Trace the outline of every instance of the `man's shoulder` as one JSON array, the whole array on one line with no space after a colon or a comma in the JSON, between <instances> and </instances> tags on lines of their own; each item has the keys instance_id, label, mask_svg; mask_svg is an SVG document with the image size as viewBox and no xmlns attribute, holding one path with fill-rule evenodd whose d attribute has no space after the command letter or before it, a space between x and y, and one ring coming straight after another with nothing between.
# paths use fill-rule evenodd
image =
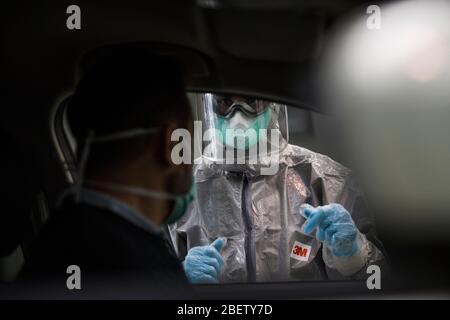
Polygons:
<instances>
[{"instance_id":1,"label":"man's shoulder","mask_svg":"<svg viewBox=\"0 0 450 320\"><path fill-rule=\"evenodd\" d=\"M129 232L133 234L138 234L141 232L134 230L138 228L125 219L105 209L90 205L71 201L67 201L53 213L43 231L44 234L69 234L73 236L77 234L85 236L93 236L97 235L106 236L110 233L116 233Z\"/></svg>"},{"instance_id":2,"label":"man's shoulder","mask_svg":"<svg viewBox=\"0 0 450 320\"><path fill-rule=\"evenodd\" d=\"M67 275L66 270L69 265L76 265L80 267L89 287L107 282L115 289L121 288L121 285L139 286L146 290L154 290L170 283L183 285L186 281L179 261L171 252L162 235L154 234L148 232L107 210L86 204L66 203L53 214L39 236L22 272L21 277L24 283L42 278L46 281L65 281Z\"/></svg>"},{"instance_id":3,"label":"man's shoulder","mask_svg":"<svg viewBox=\"0 0 450 320\"><path fill-rule=\"evenodd\" d=\"M64 262L70 260L80 260L89 265L110 264L125 265L134 261L139 261L142 252L161 252L164 248L162 239L143 230L111 212L89 205L73 203L66 203L54 213L42 230L33 249L34 258L44 257L53 263Z\"/></svg>"},{"instance_id":4,"label":"man's shoulder","mask_svg":"<svg viewBox=\"0 0 450 320\"><path fill-rule=\"evenodd\" d=\"M135 248L141 246L156 246L161 243L161 236L157 234L153 234L137 226L126 219L106 209L100 208L92 205L80 203L69 203L57 211L53 224L70 225L71 234L80 234L74 237L82 237L81 241L87 248L83 248L88 251L97 246L105 246L105 251L109 248L113 248L113 250L127 250L130 248Z\"/></svg>"}]
</instances>

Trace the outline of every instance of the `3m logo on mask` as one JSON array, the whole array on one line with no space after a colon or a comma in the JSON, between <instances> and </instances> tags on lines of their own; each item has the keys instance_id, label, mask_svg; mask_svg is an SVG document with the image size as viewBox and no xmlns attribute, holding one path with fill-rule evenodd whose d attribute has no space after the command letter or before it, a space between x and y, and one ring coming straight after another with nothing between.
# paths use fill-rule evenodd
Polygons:
<instances>
[{"instance_id":1,"label":"3m logo on mask","mask_svg":"<svg viewBox=\"0 0 450 320\"><path fill-rule=\"evenodd\" d=\"M308 261L311 251L311 246L295 241L292 250L291 249L290 257L300 261Z\"/></svg>"}]
</instances>

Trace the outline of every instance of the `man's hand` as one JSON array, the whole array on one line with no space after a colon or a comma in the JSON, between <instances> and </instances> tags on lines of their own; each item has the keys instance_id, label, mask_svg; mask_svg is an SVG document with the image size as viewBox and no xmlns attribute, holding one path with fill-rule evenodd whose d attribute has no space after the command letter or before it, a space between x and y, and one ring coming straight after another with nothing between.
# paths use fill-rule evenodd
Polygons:
<instances>
[{"instance_id":1,"label":"man's hand","mask_svg":"<svg viewBox=\"0 0 450 320\"><path fill-rule=\"evenodd\" d=\"M353 221L348 211L340 204L333 203L331 204L314 208L311 206L306 207L303 211L305 216L307 219L304 225L304 232L309 234L316 228L316 238L321 241L330 249L332 254L338 257L349 257L354 255L358 250L358 242L357 240L358 230Z\"/></svg>"},{"instance_id":2,"label":"man's hand","mask_svg":"<svg viewBox=\"0 0 450 320\"><path fill-rule=\"evenodd\" d=\"M196 247L189 250L183 263L183 266L187 277L190 283L194 284L217 283L220 274L220 270L224 263L223 259L220 253L225 243L225 238L219 238L209 245Z\"/></svg>"}]
</instances>

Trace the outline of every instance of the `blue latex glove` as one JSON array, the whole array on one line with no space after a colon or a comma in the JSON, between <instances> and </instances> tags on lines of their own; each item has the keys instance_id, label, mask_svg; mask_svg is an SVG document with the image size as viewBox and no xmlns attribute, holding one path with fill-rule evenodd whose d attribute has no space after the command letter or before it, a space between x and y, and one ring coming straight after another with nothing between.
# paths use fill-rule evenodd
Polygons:
<instances>
[{"instance_id":1,"label":"blue latex glove","mask_svg":"<svg viewBox=\"0 0 450 320\"><path fill-rule=\"evenodd\" d=\"M224 263L223 259L220 253L225 243L225 238L219 238L210 244L210 245L191 248L185 258L183 265L186 275L190 283L194 284L217 283L220 274L220 270Z\"/></svg>"},{"instance_id":2,"label":"blue latex glove","mask_svg":"<svg viewBox=\"0 0 450 320\"><path fill-rule=\"evenodd\" d=\"M316 238L320 241L324 242L326 246L330 249L333 255L340 257L348 257L353 255L359 250L357 240L358 230L353 221L348 211L340 204L333 203L328 205L317 207L315 208L311 206L304 208L303 212L307 219L303 227L305 233L310 234L313 230L317 228L316 234Z\"/></svg>"}]
</instances>

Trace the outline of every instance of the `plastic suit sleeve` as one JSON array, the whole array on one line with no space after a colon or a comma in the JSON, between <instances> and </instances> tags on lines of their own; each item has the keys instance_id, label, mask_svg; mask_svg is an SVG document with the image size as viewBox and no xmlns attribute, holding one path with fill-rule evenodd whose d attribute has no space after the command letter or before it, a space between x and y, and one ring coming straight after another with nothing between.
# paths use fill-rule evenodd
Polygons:
<instances>
[{"instance_id":1,"label":"plastic suit sleeve","mask_svg":"<svg viewBox=\"0 0 450 320\"><path fill-rule=\"evenodd\" d=\"M358 273L361 270L369 265L370 256L374 250L378 250L368 241L364 235L358 232L356 241L358 249L353 255L347 257L345 256L338 256L334 255L329 247L324 246L322 250L323 250L323 259L327 267L331 269L336 270L344 276L351 276Z\"/></svg>"},{"instance_id":2,"label":"plastic suit sleeve","mask_svg":"<svg viewBox=\"0 0 450 320\"><path fill-rule=\"evenodd\" d=\"M353 279L363 279L367 278L366 268L370 265L375 264L381 267L383 271L388 271L386 257L382 243L376 236L376 230L373 217L370 214L363 196L356 185L354 180L350 178L346 187L351 190L356 190L357 195L353 197L351 201L345 201L349 199L344 197L339 199L347 211L351 214L351 218L356 228L355 239L354 245L358 248L354 253L349 256L336 254L333 249L325 244L322 247L322 258L325 264L328 279L332 280Z\"/></svg>"}]
</instances>

